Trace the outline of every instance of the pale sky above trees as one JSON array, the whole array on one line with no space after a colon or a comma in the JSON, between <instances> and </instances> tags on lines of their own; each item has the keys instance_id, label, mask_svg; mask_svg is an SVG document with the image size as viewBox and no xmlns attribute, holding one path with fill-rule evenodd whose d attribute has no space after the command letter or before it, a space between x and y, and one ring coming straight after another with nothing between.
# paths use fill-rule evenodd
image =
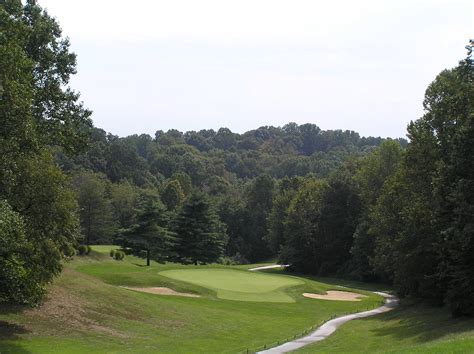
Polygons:
<instances>
[{"instance_id":1,"label":"pale sky above trees","mask_svg":"<svg viewBox=\"0 0 474 354\"><path fill-rule=\"evenodd\" d=\"M95 125L120 136L136 133L153 133L159 129L195 130L224 127L240 132L266 125L283 125L291 121L299 123L314 123L325 129L353 129L364 135L404 137L407 123L421 116L424 92L427 86L442 69L454 67L465 55L464 45L474 36L472 30L474 6L470 0L357 1L273 0L178 0L92 1L39 0L38 2L57 18L78 56L78 72L71 85L81 92L86 105L94 111L93 117Z\"/></svg>"}]
</instances>

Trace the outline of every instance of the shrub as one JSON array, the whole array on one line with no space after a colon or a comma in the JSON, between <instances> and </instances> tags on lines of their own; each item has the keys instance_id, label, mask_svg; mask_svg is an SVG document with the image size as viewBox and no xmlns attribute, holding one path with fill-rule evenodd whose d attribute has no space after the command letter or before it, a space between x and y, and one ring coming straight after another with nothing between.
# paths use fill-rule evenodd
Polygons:
<instances>
[{"instance_id":1,"label":"shrub","mask_svg":"<svg viewBox=\"0 0 474 354\"><path fill-rule=\"evenodd\" d=\"M79 245L78 249L77 250L79 255L86 255L90 252L88 252L88 247L85 245Z\"/></svg>"},{"instance_id":2,"label":"shrub","mask_svg":"<svg viewBox=\"0 0 474 354\"><path fill-rule=\"evenodd\" d=\"M117 250L111 249L109 254L111 255L109 256L113 258L115 255L116 251Z\"/></svg>"},{"instance_id":3,"label":"shrub","mask_svg":"<svg viewBox=\"0 0 474 354\"><path fill-rule=\"evenodd\" d=\"M72 245L68 244L62 247L62 250L65 257L69 258L73 257L76 253L76 251L74 247Z\"/></svg>"},{"instance_id":4,"label":"shrub","mask_svg":"<svg viewBox=\"0 0 474 354\"><path fill-rule=\"evenodd\" d=\"M114 254L114 259L117 260L123 260L125 256L125 253L122 251L116 251Z\"/></svg>"},{"instance_id":5,"label":"shrub","mask_svg":"<svg viewBox=\"0 0 474 354\"><path fill-rule=\"evenodd\" d=\"M91 246L87 245L87 254L89 254L92 250Z\"/></svg>"}]
</instances>

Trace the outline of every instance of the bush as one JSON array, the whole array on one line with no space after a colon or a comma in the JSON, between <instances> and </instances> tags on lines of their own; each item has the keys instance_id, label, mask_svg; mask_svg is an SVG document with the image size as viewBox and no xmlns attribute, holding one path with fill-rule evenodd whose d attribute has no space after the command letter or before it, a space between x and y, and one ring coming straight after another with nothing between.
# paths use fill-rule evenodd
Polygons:
<instances>
[{"instance_id":1,"label":"bush","mask_svg":"<svg viewBox=\"0 0 474 354\"><path fill-rule=\"evenodd\" d=\"M116 251L117 250L111 249L109 255L110 253L110 257L114 258Z\"/></svg>"},{"instance_id":2,"label":"bush","mask_svg":"<svg viewBox=\"0 0 474 354\"><path fill-rule=\"evenodd\" d=\"M89 254L92 250L91 246L87 245L87 254Z\"/></svg>"},{"instance_id":3,"label":"bush","mask_svg":"<svg viewBox=\"0 0 474 354\"><path fill-rule=\"evenodd\" d=\"M114 256L113 256L115 260L123 260L125 256L125 253L122 251L115 251Z\"/></svg>"},{"instance_id":4,"label":"bush","mask_svg":"<svg viewBox=\"0 0 474 354\"><path fill-rule=\"evenodd\" d=\"M90 252L88 252L88 247L85 245L79 245L78 250L77 248L78 254L79 255L86 255Z\"/></svg>"},{"instance_id":5,"label":"bush","mask_svg":"<svg viewBox=\"0 0 474 354\"><path fill-rule=\"evenodd\" d=\"M76 253L76 251L74 247L72 245L68 244L62 247L62 251L65 257L69 258L73 257Z\"/></svg>"}]
</instances>

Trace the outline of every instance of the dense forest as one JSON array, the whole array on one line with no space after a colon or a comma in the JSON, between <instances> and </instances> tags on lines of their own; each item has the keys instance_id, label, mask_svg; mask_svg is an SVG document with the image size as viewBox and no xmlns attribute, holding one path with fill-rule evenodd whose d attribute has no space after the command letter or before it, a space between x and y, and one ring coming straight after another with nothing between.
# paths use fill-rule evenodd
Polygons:
<instances>
[{"instance_id":1,"label":"dense forest","mask_svg":"<svg viewBox=\"0 0 474 354\"><path fill-rule=\"evenodd\" d=\"M313 124L288 124L282 127L262 127L239 135L227 129L181 132L176 130L156 131L155 136L143 135L118 137L92 126L91 115L67 83L76 70L76 60L56 21L31 0L24 5L18 0L0 1L0 302L13 302L34 305L40 301L46 286L61 270L63 262L75 255L82 245L117 243L127 252L160 262L172 261L188 264L253 262L275 258L291 265L290 271L391 283L399 295L423 298L437 305L447 304L454 315L474 314L474 119L474 67L470 55L455 68L441 72L426 90L423 117L409 124L407 130L408 140L360 136L354 131L322 130Z\"/></svg>"}]
</instances>

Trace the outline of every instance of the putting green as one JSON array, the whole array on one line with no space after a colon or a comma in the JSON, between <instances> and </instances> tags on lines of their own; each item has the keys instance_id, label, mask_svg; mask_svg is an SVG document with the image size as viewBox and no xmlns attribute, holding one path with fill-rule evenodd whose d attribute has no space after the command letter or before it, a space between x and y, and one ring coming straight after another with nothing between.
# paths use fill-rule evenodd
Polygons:
<instances>
[{"instance_id":1,"label":"putting green","mask_svg":"<svg viewBox=\"0 0 474 354\"><path fill-rule=\"evenodd\" d=\"M222 299L244 301L269 302L294 302L296 301L285 292L286 288L305 283L303 281L290 277L265 274L245 271L226 269L179 269L175 270L161 271L160 275L177 280L190 283L208 288L216 291L218 297Z\"/></svg>"}]
</instances>

